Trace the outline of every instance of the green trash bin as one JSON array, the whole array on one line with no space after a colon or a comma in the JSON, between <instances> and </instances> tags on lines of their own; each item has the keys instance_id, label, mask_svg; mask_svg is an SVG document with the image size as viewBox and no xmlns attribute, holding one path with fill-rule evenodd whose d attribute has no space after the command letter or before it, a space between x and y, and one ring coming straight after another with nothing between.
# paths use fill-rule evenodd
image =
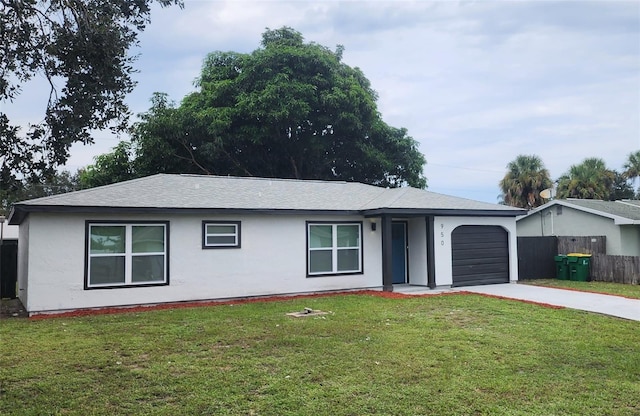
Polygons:
<instances>
[{"instance_id":1,"label":"green trash bin","mask_svg":"<svg viewBox=\"0 0 640 416\"><path fill-rule=\"evenodd\" d=\"M590 281L590 264L591 256L590 254L574 253L569 253L568 255L570 280L577 281Z\"/></svg>"},{"instance_id":2,"label":"green trash bin","mask_svg":"<svg viewBox=\"0 0 640 416\"><path fill-rule=\"evenodd\" d=\"M556 265L556 278L560 280L568 280L569 276L568 259L566 255L555 255L554 258Z\"/></svg>"}]
</instances>

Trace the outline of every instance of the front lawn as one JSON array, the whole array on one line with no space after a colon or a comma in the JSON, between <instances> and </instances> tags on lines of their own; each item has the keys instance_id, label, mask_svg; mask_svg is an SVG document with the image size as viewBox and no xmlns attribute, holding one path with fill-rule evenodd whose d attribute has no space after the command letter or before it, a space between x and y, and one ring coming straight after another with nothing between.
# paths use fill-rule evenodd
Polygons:
<instances>
[{"instance_id":1,"label":"front lawn","mask_svg":"<svg viewBox=\"0 0 640 416\"><path fill-rule=\"evenodd\" d=\"M564 288L616 295L632 298L640 299L640 285L635 285L616 283L594 281L592 282L585 282L554 279L539 279L535 280L523 280L518 282L521 283L542 286Z\"/></svg>"},{"instance_id":2,"label":"front lawn","mask_svg":"<svg viewBox=\"0 0 640 416\"><path fill-rule=\"evenodd\" d=\"M567 309L553 309L525 303L470 295L457 294L392 300L369 295L345 295L281 301L42 320L15 319L0 321L0 414L11 415L477 415L640 415L640 323ZM328 311L326 316L295 318L284 315L306 307Z\"/></svg>"}]
</instances>

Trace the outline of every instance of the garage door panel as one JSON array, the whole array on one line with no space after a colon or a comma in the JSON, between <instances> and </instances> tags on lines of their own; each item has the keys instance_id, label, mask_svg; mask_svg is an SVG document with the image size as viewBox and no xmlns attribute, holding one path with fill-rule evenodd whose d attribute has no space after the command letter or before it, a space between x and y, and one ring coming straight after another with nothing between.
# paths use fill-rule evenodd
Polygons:
<instances>
[{"instance_id":1,"label":"garage door panel","mask_svg":"<svg viewBox=\"0 0 640 416\"><path fill-rule=\"evenodd\" d=\"M470 240L461 241L456 245L455 250L465 250L479 248L487 247L498 248L503 249L509 247L506 243L501 241L489 240L487 236L487 238L481 239L475 242L469 241Z\"/></svg>"},{"instance_id":2,"label":"garage door panel","mask_svg":"<svg viewBox=\"0 0 640 416\"><path fill-rule=\"evenodd\" d=\"M469 276L468 278L460 279L458 284L455 286L472 286L479 285L498 284L505 283L502 274L497 274L493 276L488 275L481 278L478 278L474 276Z\"/></svg>"},{"instance_id":3,"label":"garage door panel","mask_svg":"<svg viewBox=\"0 0 640 416\"><path fill-rule=\"evenodd\" d=\"M462 261L470 259L485 259L489 257L494 258L506 258L509 256L503 255L506 249L490 248L485 249L476 249L471 252L467 251L458 251L453 253L453 261L458 260Z\"/></svg>"},{"instance_id":4,"label":"garage door panel","mask_svg":"<svg viewBox=\"0 0 640 416\"><path fill-rule=\"evenodd\" d=\"M474 273L484 273L503 272L508 271L508 266L492 263L487 263L483 264L457 265L453 267L454 272L456 271L467 274Z\"/></svg>"},{"instance_id":5,"label":"garage door panel","mask_svg":"<svg viewBox=\"0 0 640 416\"><path fill-rule=\"evenodd\" d=\"M485 243L490 242L496 244L501 244L500 237L501 239L501 235L496 233L486 233L488 234L476 235L471 235L467 234L463 235L464 240L463 243L470 244Z\"/></svg>"},{"instance_id":6,"label":"garage door panel","mask_svg":"<svg viewBox=\"0 0 640 416\"><path fill-rule=\"evenodd\" d=\"M488 284L505 283L509 281L509 257L508 234L501 226L460 226L452 232L452 262L453 286L462 286Z\"/></svg>"},{"instance_id":7,"label":"garage door panel","mask_svg":"<svg viewBox=\"0 0 640 416\"><path fill-rule=\"evenodd\" d=\"M491 257L493 258L479 259L473 259L463 260L457 261L453 267L474 267L487 266L502 270L504 269L508 269L507 259L503 257Z\"/></svg>"}]
</instances>

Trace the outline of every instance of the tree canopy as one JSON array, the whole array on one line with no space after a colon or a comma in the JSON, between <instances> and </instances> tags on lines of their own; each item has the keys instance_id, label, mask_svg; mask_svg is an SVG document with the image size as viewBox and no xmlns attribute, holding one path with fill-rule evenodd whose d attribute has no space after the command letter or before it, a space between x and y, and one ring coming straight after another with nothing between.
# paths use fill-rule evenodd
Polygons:
<instances>
[{"instance_id":1,"label":"tree canopy","mask_svg":"<svg viewBox=\"0 0 640 416\"><path fill-rule=\"evenodd\" d=\"M629 153L623 166L624 172L623 170L622 174L625 178L630 180L635 183L640 177L640 150ZM640 189L638 189L638 193L640 194Z\"/></svg>"},{"instance_id":2,"label":"tree canopy","mask_svg":"<svg viewBox=\"0 0 640 416\"><path fill-rule=\"evenodd\" d=\"M0 186L5 190L16 188L22 184L39 180L47 174L52 174L55 167L64 164L68 158L71 145L77 142L92 143L91 130L110 129L120 133L128 127L129 110L123 100L136 84L131 78L135 56L129 54L129 49L137 43L137 36L149 22L152 0L4 0L0 5L0 102L10 102L17 98L25 84L37 76L43 77L49 83L49 98L43 109L43 119L32 121L26 131L21 131L21 127L12 123L6 113L0 111ZM182 0L154 0L163 6L174 4L182 6ZM2 205L6 207L7 201L3 196Z\"/></svg>"},{"instance_id":3,"label":"tree canopy","mask_svg":"<svg viewBox=\"0 0 640 416\"><path fill-rule=\"evenodd\" d=\"M557 198L563 198L596 199L609 200L616 181L616 172L607 168L605 162L599 158L587 158L582 163L570 166L569 170L558 179L558 183Z\"/></svg>"},{"instance_id":4,"label":"tree canopy","mask_svg":"<svg viewBox=\"0 0 640 416\"><path fill-rule=\"evenodd\" d=\"M293 29L285 27L263 33L261 47L249 54L233 52L212 52L205 58L201 74L196 83L198 90L184 97L179 106L171 103L165 94L155 93L150 110L143 114L133 130L132 177L158 173L185 173L356 181L387 187L407 185L426 188L426 179L423 175L424 157L418 150L418 143L407 135L407 129L389 126L382 120L377 108L377 95L360 69L350 67L341 61L343 48L339 46L334 51L315 43L305 43L301 34ZM93 171L111 168L94 166Z\"/></svg>"},{"instance_id":5,"label":"tree canopy","mask_svg":"<svg viewBox=\"0 0 640 416\"><path fill-rule=\"evenodd\" d=\"M540 197L540 192L545 189L550 188L553 184L550 178L549 172L545 167L540 157L533 155L520 155L506 166L508 170L504 177L499 183L500 188L502 193L500 197L502 204L523 208L531 209L540 206L546 201Z\"/></svg>"}]
</instances>

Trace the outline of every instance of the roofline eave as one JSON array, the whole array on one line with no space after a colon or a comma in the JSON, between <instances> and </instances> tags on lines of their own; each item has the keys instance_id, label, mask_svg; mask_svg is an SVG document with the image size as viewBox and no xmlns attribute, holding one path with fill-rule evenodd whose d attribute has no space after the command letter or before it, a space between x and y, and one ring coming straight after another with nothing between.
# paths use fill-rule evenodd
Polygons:
<instances>
[{"instance_id":1,"label":"roofline eave","mask_svg":"<svg viewBox=\"0 0 640 416\"><path fill-rule=\"evenodd\" d=\"M374 217L384 215L411 216L469 216L474 217L478 216L491 217L514 217L524 215L526 211L517 209L511 210L470 209L433 208L375 208L373 209L363 210L362 213L365 217Z\"/></svg>"},{"instance_id":2,"label":"roofline eave","mask_svg":"<svg viewBox=\"0 0 640 416\"><path fill-rule=\"evenodd\" d=\"M173 207L141 207L87 206L73 206L63 205L59 206L43 205L17 204L12 207L9 217L9 224L18 225L24 220L29 213L50 213L119 214L172 214L176 213L187 214L280 214L288 215L301 214L326 215L361 215L367 217L374 217L382 215L415 216L430 216L434 215L445 216L477 216L510 217L522 215L523 210L487 210L427 208L379 208L363 210L296 209L248 208L215 208L195 207L191 208Z\"/></svg>"}]
</instances>

